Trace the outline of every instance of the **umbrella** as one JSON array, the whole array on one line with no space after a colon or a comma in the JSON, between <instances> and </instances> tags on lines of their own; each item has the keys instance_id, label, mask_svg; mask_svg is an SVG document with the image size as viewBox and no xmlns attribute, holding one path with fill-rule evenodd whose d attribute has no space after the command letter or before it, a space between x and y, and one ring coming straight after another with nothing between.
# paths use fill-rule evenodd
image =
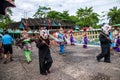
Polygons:
<instances>
[{"instance_id":1,"label":"umbrella","mask_svg":"<svg viewBox=\"0 0 120 80\"><path fill-rule=\"evenodd\" d=\"M120 27L120 24L115 24L112 26L116 26Z\"/></svg>"},{"instance_id":2,"label":"umbrella","mask_svg":"<svg viewBox=\"0 0 120 80\"><path fill-rule=\"evenodd\" d=\"M34 31L35 34L39 34L39 32L38 31Z\"/></svg>"},{"instance_id":3,"label":"umbrella","mask_svg":"<svg viewBox=\"0 0 120 80\"><path fill-rule=\"evenodd\" d=\"M10 33L14 33L14 31L10 29L6 30Z\"/></svg>"},{"instance_id":4,"label":"umbrella","mask_svg":"<svg viewBox=\"0 0 120 80\"><path fill-rule=\"evenodd\" d=\"M74 26L75 29L79 29L81 27L77 25Z\"/></svg>"},{"instance_id":5,"label":"umbrella","mask_svg":"<svg viewBox=\"0 0 120 80\"><path fill-rule=\"evenodd\" d=\"M30 30L30 31L27 32L30 34L34 33Z\"/></svg>"},{"instance_id":6,"label":"umbrella","mask_svg":"<svg viewBox=\"0 0 120 80\"><path fill-rule=\"evenodd\" d=\"M0 27L0 33L4 32L3 31L2 27L1 29Z\"/></svg>"},{"instance_id":7,"label":"umbrella","mask_svg":"<svg viewBox=\"0 0 120 80\"><path fill-rule=\"evenodd\" d=\"M4 35L0 34L0 38L1 37Z\"/></svg>"},{"instance_id":8,"label":"umbrella","mask_svg":"<svg viewBox=\"0 0 120 80\"><path fill-rule=\"evenodd\" d=\"M15 30L14 33L19 34L22 32L19 30Z\"/></svg>"}]
</instances>

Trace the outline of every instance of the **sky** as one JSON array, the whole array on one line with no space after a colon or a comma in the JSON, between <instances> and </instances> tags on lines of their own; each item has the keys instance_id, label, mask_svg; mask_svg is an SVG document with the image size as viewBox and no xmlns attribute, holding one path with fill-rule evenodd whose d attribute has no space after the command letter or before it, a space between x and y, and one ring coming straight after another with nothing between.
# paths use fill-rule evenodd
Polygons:
<instances>
[{"instance_id":1,"label":"sky","mask_svg":"<svg viewBox=\"0 0 120 80\"><path fill-rule=\"evenodd\" d=\"M16 7L15 8L11 8L13 13L14 14L10 17L15 21L20 21L22 17L23 18L32 18L32 17L37 10L40 4L40 6L43 6L49 7L53 10L60 12L67 10L68 10L70 15L76 15L76 13L77 9L84 8L87 6L88 7L93 7L93 11L101 15L104 13L100 13L104 11L105 13L103 14L106 14L109 10L110 9L114 7L114 6L118 6L116 7L120 8L120 0L15 0ZM106 17L104 17L106 20L105 22L107 22L107 20Z\"/></svg>"}]
</instances>

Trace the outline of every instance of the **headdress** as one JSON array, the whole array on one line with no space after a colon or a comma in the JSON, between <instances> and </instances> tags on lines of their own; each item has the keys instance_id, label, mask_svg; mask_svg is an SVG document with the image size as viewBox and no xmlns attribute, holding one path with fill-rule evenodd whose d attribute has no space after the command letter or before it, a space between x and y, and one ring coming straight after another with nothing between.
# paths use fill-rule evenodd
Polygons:
<instances>
[{"instance_id":1,"label":"headdress","mask_svg":"<svg viewBox=\"0 0 120 80\"><path fill-rule=\"evenodd\" d=\"M41 29L40 35L43 39L47 39L49 34L49 31L47 29L43 29L42 31Z\"/></svg>"},{"instance_id":2,"label":"headdress","mask_svg":"<svg viewBox=\"0 0 120 80\"><path fill-rule=\"evenodd\" d=\"M102 32L106 34L110 34L109 33L111 29L111 26L107 24L105 24L102 28Z\"/></svg>"}]
</instances>

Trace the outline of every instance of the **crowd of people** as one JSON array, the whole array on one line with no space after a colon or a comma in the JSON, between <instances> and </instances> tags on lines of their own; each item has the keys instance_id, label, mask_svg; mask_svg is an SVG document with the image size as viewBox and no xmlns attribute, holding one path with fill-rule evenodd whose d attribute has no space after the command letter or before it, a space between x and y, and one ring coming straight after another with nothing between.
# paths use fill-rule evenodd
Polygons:
<instances>
[{"instance_id":1,"label":"crowd of people","mask_svg":"<svg viewBox=\"0 0 120 80\"><path fill-rule=\"evenodd\" d=\"M52 65L53 61L50 50L50 44L51 40L49 34L49 30L43 27L41 27L40 32L40 34L36 33L35 35L31 37L28 32L27 29L24 29L22 30L20 38L16 40L16 45L23 49L25 58L26 58L26 63L30 64L32 61L31 56L32 52L31 51L32 47L31 46L31 42L35 42L36 44L37 49L38 47L39 53L38 51L39 57L39 64L40 74L44 75L48 75L46 74L50 73L50 68ZM95 57L99 63L101 59L104 58L104 62L111 63L110 54L113 50L114 51L120 52L120 32L116 27L113 31L111 26L107 24L106 24L101 28L102 30L99 36L100 43L101 49L101 53ZM9 35L7 30L4 30L3 35L4 36L0 35L0 59L4 58L3 59L3 63L6 64L10 61L10 62L13 61L13 51L12 46L13 42L13 38ZM68 37L67 31L62 28L60 28L57 33L53 35L53 36L57 38L59 40L55 40L56 44L60 45L59 46L59 54L65 56L65 45L69 44L68 43L67 39ZM87 34L86 28L84 28L83 33L84 31L83 39L84 41L83 48L87 48L87 41L88 41L86 32ZM70 45L75 45L75 41L72 29L69 33L69 37ZM114 36L113 34L114 32ZM2 53L4 54L1 54Z\"/></svg>"}]
</instances>

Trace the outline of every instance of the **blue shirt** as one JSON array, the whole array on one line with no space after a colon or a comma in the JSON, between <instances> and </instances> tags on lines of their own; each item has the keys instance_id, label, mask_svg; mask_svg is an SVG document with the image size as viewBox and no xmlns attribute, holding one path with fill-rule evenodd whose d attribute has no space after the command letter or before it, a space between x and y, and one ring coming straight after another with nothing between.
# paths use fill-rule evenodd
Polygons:
<instances>
[{"instance_id":1,"label":"blue shirt","mask_svg":"<svg viewBox=\"0 0 120 80\"><path fill-rule=\"evenodd\" d=\"M10 44L12 44L13 39L10 35L6 34L2 37L2 41L3 45Z\"/></svg>"}]
</instances>

